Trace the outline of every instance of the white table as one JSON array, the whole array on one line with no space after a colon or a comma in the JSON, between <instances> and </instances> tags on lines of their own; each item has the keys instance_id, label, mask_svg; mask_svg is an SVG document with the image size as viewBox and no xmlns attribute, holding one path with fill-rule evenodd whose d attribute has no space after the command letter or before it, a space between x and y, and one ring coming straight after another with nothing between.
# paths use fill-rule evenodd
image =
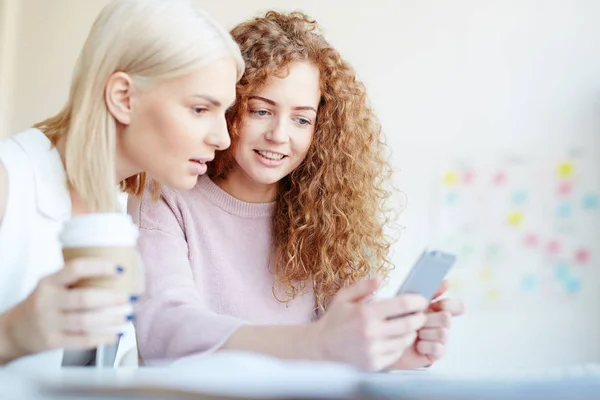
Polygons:
<instances>
[{"instance_id":1,"label":"white table","mask_svg":"<svg viewBox=\"0 0 600 400\"><path fill-rule=\"evenodd\" d=\"M406 398L417 399L446 399L449 394L454 399L479 399L493 394L498 395L493 399L572 399L600 399L600 366L586 368L568 368L552 371L548 374L533 371L527 374L500 374L494 373L466 374L437 373L433 371L414 371L406 373L376 374L364 374L338 365L280 361L261 356L220 354L215 356L184 359L169 367L128 368L112 369L79 368L65 368L52 371L37 371L29 372L0 369L0 399L62 400L87 397L83 391L79 397L70 397L51 392L40 392L38 388L51 387L74 388L78 386L86 390L101 389L127 390L151 385L165 389L205 394L205 398L217 396L221 398L249 397L257 399L304 398L338 399L361 398L361 394L369 394L371 398L390 399ZM123 399L141 399L149 397L124 396ZM104 398L120 399L113 395ZM94 395L95 400L105 399Z\"/></svg>"}]
</instances>

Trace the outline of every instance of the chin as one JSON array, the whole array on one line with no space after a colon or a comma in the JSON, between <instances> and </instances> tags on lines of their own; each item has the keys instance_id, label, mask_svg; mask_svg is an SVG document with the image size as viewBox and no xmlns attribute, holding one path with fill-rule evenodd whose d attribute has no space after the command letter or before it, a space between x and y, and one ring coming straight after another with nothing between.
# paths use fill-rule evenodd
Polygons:
<instances>
[{"instance_id":1,"label":"chin","mask_svg":"<svg viewBox=\"0 0 600 400\"><path fill-rule=\"evenodd\" d=\"M270 174L260 173L264 171L260 171L259 173L255 173L250 175L250 176L256 183L264 185L270 185L275 184L282 180L284 176L281 176L281 174Z\"/></svg>"},{"instance_id":2,"label":"chin","mask_svg":"<svg viewBox=\"0 0 600 400\"><path fill-rule=\"evenodd\" d=\"M183 191L192 189L196 185L198 180L198 176L188 176L178 176L177 179L168 179L161 183L171 189Z\"/></svg>"}]
</instances>

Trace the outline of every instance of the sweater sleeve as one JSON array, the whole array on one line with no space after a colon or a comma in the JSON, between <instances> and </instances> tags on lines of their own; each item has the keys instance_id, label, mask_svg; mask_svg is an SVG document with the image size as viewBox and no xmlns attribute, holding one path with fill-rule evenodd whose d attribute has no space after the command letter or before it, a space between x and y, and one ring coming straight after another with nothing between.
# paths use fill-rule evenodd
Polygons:
<instances>
[{"instance_id":1,"label":"sweater sleeve","mask_svg":"<svg viewBox=\"0 0 600 400\"><path fill-rule=\"evenodd\" d=\"M154 202L147 190L141 198L130 197L127 209L140 228L139 248L142 256L145 270L146 289L137 306L135 324L140 359L147 364L158 360L166 361L196 353L211 352L221 347L235 330L245 322L230 316L218 314L208 309L202 295L194 282L194 277L188 256L188 250L181 207L177 200L177 195L163 188L160 199Z\"/></svg>"}]
</instances>

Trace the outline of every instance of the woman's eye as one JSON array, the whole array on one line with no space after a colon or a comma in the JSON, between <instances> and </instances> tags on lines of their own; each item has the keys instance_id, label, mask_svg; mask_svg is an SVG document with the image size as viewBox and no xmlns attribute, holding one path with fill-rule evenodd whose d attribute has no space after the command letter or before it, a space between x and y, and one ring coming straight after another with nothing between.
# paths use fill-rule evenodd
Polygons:
<instances>
[{"instance_id":1,"label":"woman's eye","mask_svg":"<svg viewBox=\"0 0 600 400\"><path fill-rule=\"evenodd\" d=\"M264 116L268 115L268 111L266 110L250 110L250 111L253 115L260 116Z\"/></svg>"},{"instance_id":2,"label":"woman's eye","mask_svg":"<svg viewBox=\"0 0 600 400\"><path fill-rule=\"evenodd\" d=\"M296 122L300 125L311 125L311 121L307 119L303 118L296 118Z\"/></svg>"},{"instance_id":3,"label":"woman's eye","mask_svg":"<svg viewBox=\"0 0 600 400\"><path fill-rule=\"evenodd\" d=\"M193 107L192 109L195 114L202 114L208 111L209 110L205 107Z\"/></svg>"}]
</instances>

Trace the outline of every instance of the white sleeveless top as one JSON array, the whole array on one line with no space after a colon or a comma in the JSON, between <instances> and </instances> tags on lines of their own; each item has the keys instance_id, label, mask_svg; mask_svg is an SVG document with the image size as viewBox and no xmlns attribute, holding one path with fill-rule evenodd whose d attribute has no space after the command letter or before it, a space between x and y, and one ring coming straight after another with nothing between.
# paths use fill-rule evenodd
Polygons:
<instances>
[{"instance_id":1,"label":"white sleeveless top","mask_svg":"<svg viewBox=\"0 0 600 400\"><path fill-rule=\"evenodd\" d=\"M63 265L61 246L58 237L63 224L71 215L71 202L64 168L59 153L51 144L48 138L40 130L32 128L13 136L0 140L0 160L6 168L8 177L8 199L4 216L0 225L0 312L4 312L26 298L35 288L39 280L46 275L57 272ZM9 366L32 368L60 367L63 360L63 350L55 350L20 358L12 362ZM135 346L132 332L127 332L122 339L117 360L122 353Z\"/></svg>"}]
</instances>

